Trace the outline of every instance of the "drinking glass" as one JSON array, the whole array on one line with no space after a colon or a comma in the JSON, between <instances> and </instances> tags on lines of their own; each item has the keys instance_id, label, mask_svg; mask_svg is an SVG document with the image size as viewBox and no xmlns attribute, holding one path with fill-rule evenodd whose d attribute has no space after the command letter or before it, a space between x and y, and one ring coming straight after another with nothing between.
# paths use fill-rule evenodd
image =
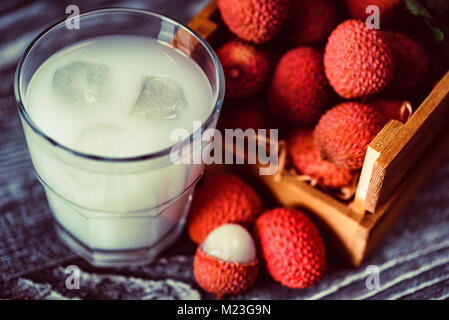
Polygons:
<instances>
[{"instance_id":1,"label":"drinking glass","mask_svg":"<svg viewBox=\"0 0 449 320\"><path fill-rule=\"evenodd\" d=\"M65 20L55 24L43 32L31 43L18 65L15 77L15 94L20 117L36 175L44 188L58 234L67 245L86 260L96 266L114 266L144 264L151 262L162 250L175 241L183 229L195 186L204 171L204 162L174 164L170 155L175 150L190 150L190 156L200 153L207 143L201 139L201 133L210 128L215 128L224 96L224 75L218 59L209 44L194 31L171 19L154 12L135 9L113 8L86 12L79 16L79 29L68 29ZM106 35L130 35L154 39L193 59L206 75L213 93L213 104L209 115L202 125L187 138L164 150L139 156L126 158L102 157L76 151L47 136L44 128L39 128L27 112L26 105L27 89L34 72L54 53L80 41Z\"/></svg>"}]
</instances>

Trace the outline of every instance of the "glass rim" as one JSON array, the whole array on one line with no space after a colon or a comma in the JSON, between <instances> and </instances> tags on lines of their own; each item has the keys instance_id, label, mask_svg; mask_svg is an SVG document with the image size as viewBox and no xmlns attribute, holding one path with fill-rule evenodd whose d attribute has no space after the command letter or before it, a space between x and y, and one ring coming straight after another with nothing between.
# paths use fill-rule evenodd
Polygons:
<instances>
[{"instance_id":1,"label":"glass rim","mask_svg":"<svg viewBox=\"0 0 449 320\"><path fill-rule=\"evenodd\" d=\"M52 24L36 36L29 45L20 59L15 73L14 82L14 93L19 113L34 132L43 138L53 146L79 157L95 161L116 162L136 162L160 158L169 154L173 149L177 150L187 143L191 143L195 137L209 127L212 122L216 120L221 109L224 97L225 85L223 69L215 52L206 40L194 30L176 20L150 10L132 8L116 7L111 7L86 11L80 14L79 18L97 14L118 12L119 13L135 13L155 17L160 19L185 30L192 36L198 40L200 44L204 47L214 63L214 68L216 73L217 89L213 97L213 108L204 122L202 123L200 128L193 132L186 138L158 151L130 157L113 157L101 156L74 150L58 142L54 139L50 137L36 125L29 115L24 105L22 98L22 93L20 87L20 78L24 63L38 42L45 38L48 33L66 23L66 18Z\"/></svg>"}]
</instances>

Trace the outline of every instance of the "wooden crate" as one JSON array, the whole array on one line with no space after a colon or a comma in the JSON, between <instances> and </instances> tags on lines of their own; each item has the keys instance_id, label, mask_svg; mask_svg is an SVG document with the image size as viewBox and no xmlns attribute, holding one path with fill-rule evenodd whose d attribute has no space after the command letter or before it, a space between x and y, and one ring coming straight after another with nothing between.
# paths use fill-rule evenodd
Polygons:
<instances>
[{"instance_id":1,"label":"wooden crate","mask_svg":"<svg viewBox=\"0 0 449 320\"><path fill-rule=\"evenodd\" d=\"M406 124L392 120L386 125L369 146L354 199L351 203L344 203L305 182L299 181L290 175L272 176L258 176L258 165L246 167L262 180L280 204L287 206L299 206L309 210L323 230L330 246L355 266L359 266L380 241L398 217L406 208L437 165L447 155L449 148L449 133L448 129L449 109L449 71L434 88ZM220 20L216 1L212 0L188 25L198 32L214 46L221 41L221 30L225 29Z\"/></svg>"}]
</instances>

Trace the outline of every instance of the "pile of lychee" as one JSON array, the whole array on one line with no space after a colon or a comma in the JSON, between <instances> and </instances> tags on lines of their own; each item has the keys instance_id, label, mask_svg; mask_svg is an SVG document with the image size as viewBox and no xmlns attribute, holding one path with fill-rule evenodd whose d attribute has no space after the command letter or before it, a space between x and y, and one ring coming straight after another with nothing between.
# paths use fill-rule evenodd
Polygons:
<instances>
[{"instance_id":1,"label":"pile of lychee","mask_svg":"<svg viewBox=\"0 0 449 320\"><path fill-rule=\"evenodd\" d=\"M394 119L404 122L412 114L405 98L419 85L428 70L429 58L422 46L407 35L393 31L395 18L401 12L403 1L395 0L218 0L218 6L223 22L235 37L218 48L217 53L224 70L226 81L226 99L222 114L223 126L230 128L279 128L286 141L289 162L296 172L309 177L325 189L341 189L353 184L363 164L368 146L388 121ZM364 10L370 5L376 5L380 10L380 29L369 28L365 20L368 16ZM276 124L266 122L277 118Z\"/></svg>"},{"instance_id":2,"label":"pile of lychee","mask_svg":"<svg viewBox=\"0 0 449 320\"><path fill-rule=\"evenodd\" d=\"M206 178L196 191L187 223L188 236L198 245L193 264L195 278L199 286L206 291L215 294L219 299L223 296L243 293L255 283L259 273L259 269L262 265L273 279L290 288L301 289L313 285L321 278L326 266L325 248L317 229L305 213L293 208L280 208L263 211L261 200L255 190L234 174L222 173Z\"/></svg>"},{"instance_id":3,"label":"pile of lychee","mask_svg":"<svg viewBox=\"0 0 449 320\"><path fill-rule=\"evenodd\" d=\"M363 164L367 147L390 118L404 122L411 113L409 105L403 98L421 82L428 69L428 57L422 46L407 35L396 32L367 28L365 8L375 4L380 10L381 26L392 25L403 4L401 0L218 0L218 6L223 22L234 36L216 50L226 77L226 97L220 121L223 128L260 129L279 128L286 141L289 162L297 174L310 177L322 188L336 190L352 185ZM194 276L200 287L219 296L243 293L255 282L261 267L275 280L290 288L305 288L314 284L321 278L326 266L325 249L317 228L303 211L291 208L280 208L263 211L261 199L252 188L235 175L227 173L213 176L204 180L195 194L187 226L189 236L198 246L194 261Z\"/></svg>"}]
</instances>

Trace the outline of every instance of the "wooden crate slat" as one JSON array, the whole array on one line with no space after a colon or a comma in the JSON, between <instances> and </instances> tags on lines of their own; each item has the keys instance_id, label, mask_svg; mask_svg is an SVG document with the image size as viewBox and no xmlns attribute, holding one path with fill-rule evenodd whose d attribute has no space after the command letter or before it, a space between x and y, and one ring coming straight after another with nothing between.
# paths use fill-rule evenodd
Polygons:
<instances>
[{"instance_id":1,"label":"wooden crate slat","mask_svg":"<svg viewBox=\"0 0 449 320\"><path fill-rule=\"evenodd\" d=\"M368 212L375 212L390 196L394 190L429 145L440 132L442 127L447 125L448 112L449 108L449 71L431 92L431 93L416 111L411 118L397 134L385 150L382 151L374 163L366 196L364 207ZM375 149L375 145L370 145L370 148Z\"/></svg>"},{"instance_id":2,"label":"wooden crate slat","mask_svg":"<svg viewBox=\"0 0 449 320\"><path fill-rule=\"evenodd\" d=\"M371 143L367 150L355 197L353 205L354 210L360 213L364 213L367 206L366 201L369 188L372 184L372 181L382 179L375 175L378 173L374 169L377 161L382 152L387 148L393 139L403 127L403 123L391 119ZM369 191L377 194L381 190ZM380 184L376 185L380 187Z\"/></svg>"},{"instance_id":3,"label":"wooden crate slat","mask_svg":"<svg viewBox=\"0 0 449 320\"><path fill-rule=\"evenodd\" d=\"M412 169L413 174L407 175L401 182L387 201L379 207L378 211L374 214L366 214L364 218L360 223L361 227L366 230L370 230L365 251L363 255L365 257L370 254L399 216L407 207L414 198L420 188L427 180L441 161L449 154L449 132L443 131L437 138L432 141L431 145L423 154L421 159Z\"/></svg>"},{"instance_id":4,"label":"wooden crate slat","mask_svg":"<svg viewBox=\"0 0 449 320\"><path fill-rule=\"evenodd\" d=\"M212 0L189 22L188 26L202 36L202 37L210 42L218 28L218 25L211 19L213 15L217 13L217 0Z\"/></svg>"}]
</instances>

